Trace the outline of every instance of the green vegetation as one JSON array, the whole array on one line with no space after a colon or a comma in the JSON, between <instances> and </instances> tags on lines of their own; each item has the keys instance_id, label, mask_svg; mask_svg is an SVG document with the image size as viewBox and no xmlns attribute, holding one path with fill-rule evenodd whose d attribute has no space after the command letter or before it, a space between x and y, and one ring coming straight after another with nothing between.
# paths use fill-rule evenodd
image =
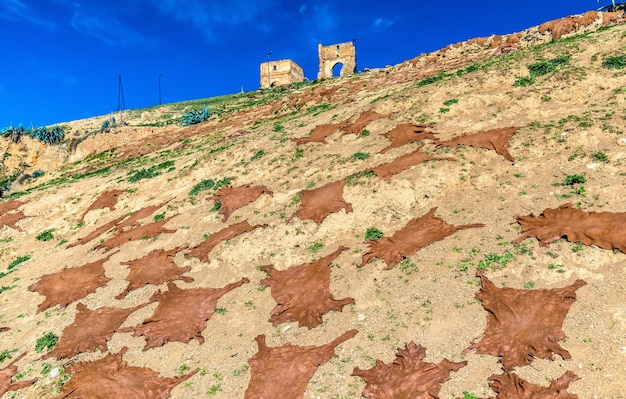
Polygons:
<instances>
[{"instance_id":1,"label":"green vegetation","mask_svg":"<svg viewBox=\"0 0 626 399\"><path fill-rule=\"evenodd\" d=\"M154 215L154 217L153 218L155 222L158 222L164 219L165 217L166 212L162 212L162 213Z\"/></svg>"},{"instance_id":2,"label":"green vegetation","mask_svg":"<svg viewBox=\"0 0 626 399\"><path fill-rule=\"evenodd\" d=\"M511 253L506 252L502 255L491 253L485 254L483 260L479 261L477 268L480 270L493 269L495 270L504 268L507 264L515 259Z\"/></svg>"},{"instance_id":3,"label":"green vegetation","mask_svg":"<svg viewBox=\"0 0 626 399\"><path fill-rule=\"evenodd\" d=\"M316 242L308 249L313 253L316 253L325 246L324 245L322 242Z\"/></svg>"},{"instance_id":4,"label":"green vegetation","mask_svg":"<svg viewBox=\"0 0 626 399\"><path fill-rule=\"evenodd\" d=\"M459 100L455 98L444 101L443 104L447 107L448 107L459 102Z\"/></svg>"},{"instance_id":5,"label":"green vegetation","mask_svg":"<svg viewBox=\"0 0 626 399\"><path fill-rule=\"evenodd\" d=\"M169 172L175 169L174 165L174 161L170 160L154 165L148 168L143 168L139 170L135 170L128 172L128 182L133 183L143 179L152 178L161 175L163 170L165 169Z\"/></svg>"},{"instance_id":6,"label":"green vegetation","mask_svg":"<svg viewBox=\"0 0 626 399\"><path fill-rule=\"evenodd\" d=\"M443 71L437 75L430 77L424 79L417 82L417 87L421 87L435 83L440 81L451 75Z\"/></svg>"},{"instance_id":7,"label":"green vegetation","mask_svg":"<svg viewBox=\"0 0 626 399\"><path fill-rule=\"evenodd\" d=\"M607 154L604 152L600 151L593 154L593 160L597 162L601 162L608 163L609 161Z\"/></svg>"},{"instance_id":8,"label":"green vegetation","mask_svg":"<svg viewBox=\"0 0 626 399\"><path fill-rule=\"evenodd\" d=\"M44 241L44 242L52 240L54 237L53 233L54 229L53 228L42 231L38 234L35 238L40 241Z\"/></svg>"},{"instance_id":9,"label":"green vegetation","mask_svg":"<svg viewBox=\"0 0 626 399\"><path fill-rule=\"evenodd\" d=\"M533 289L535 285L535 282L531 280L524 284L524 288L527 289Z\"/></svg>"},{"instance_id":10,"label":"green vegetation","mask_svg":"<svg viewBox=\"0 0 626 399\"><path fill-rule=\"evenodd\" d=\"M24 262L25 262L31 258L31 255L27 255L25 256L21 256L12 261L8 266L6 272L0 272L0 278L4 277L12 273L16 270L15 268L20 264Z\"/></svg>"},{"instance_id":11,"label":"green vegetation","mask_svg":"<svg viewBox=\"0 0 626 399\"><path fill-rule=\"evenodd\" d=\"M51 332L50 332L37 339L36 344L35 351L39 353L45 349L50 350L57 344L58 340L58 336Z\"/></svg>"},{"instance_id":12,"label":"green vegetation","mask_svg":"<svg viewBox=\"0 0 626 399\"><path fill-rule=\"evenodd\" d=\"M182 121L184 126L195 124L202 122L207 119L211 116L211 112L209 110L208 106L202 109L198 110L193 110L185 113Z\"/></svg>"},{"instance_id":13,"label":"green vegetation","mask_svg":"<svg viewBox=\"0 0 626 399\"><path fill-rule=\"evenodd\" d=\"M605 58L602 63L602 66L606 68L613 69L622 69L626 67L626 55L623 55L619 56L613 56Z\"/></svg>"},{"instance_id":14,"label":"green vegetation","mask_svg":"<svg viewBox=\"0 0 626 399\"><path fill-rule=\"evenodd\" d=\"M538 62L528 65L529 75L528 77L518 76L512 86L519 87L525 87L530 85L534 83L537 78L544 75L555 72L558 66L568 63L571 57L570 55L562 55L555 58Z\"/></svg>"},{"instance_id":15,"label":"green vegetation","mask_svg":"<svg viewBox=\"0 0 626 399\"><path fill-rule=\"evenodd\" d=\"M357 153L352 154L350 158L353 160L364 160L368 158L369 158L370 154L368 153L361 152L357 152Z\"/></svg>"},{"instance_id":16,"label":"green vegetation","mask_svg":"<svg viewBox=\"0 0 626 399\"><path fill-rule=\"evenodd\" d=\"M384 235L384 233L378 229L374 227L372 228L368 228L365 233L364 238L364 239L369 241L381 239Z\"/></svg>"},{"instance_id":17,"label":"green vegetation","mask_svg":"<svg viewBox=\"0 0 626 399\"><path fill-rule=\"evenodd\" d=\"M463 398L461 399L478 399L478 396L474 394L470 394L469 392L465 391L463 393Z\"/></svg>"},{"instance_id":18,"label":"green vegetation","mask_svg":"<svg viewBox=\"0 0 626 399\"><path fill-rule=\"evenodd\" d=\"M11 352L12 353L17 352L18 349L16 349L10 350L6 349L1 352L0 353L0 363L2 363L5 359L9 359L12 358Z\"/></svg>"},{"instance_id":19,"label":"green vegetation","mask_svg":"<svg viewBox=\"0 0 626 399\"><path fill-rule=\"evenodd\" d=\"M63 129L59 126L54 126L50 128L44 126L30 129L26 129L23 125L19 125L17 128L9 127L0 130L0 136L9 138L16 143L20 140L22 136L28 136L48 144L59 143L63 141L65 133Z\"/></svg>"},{"instance_id":20,"label":"green vegetation","mask_svg":"<svg viewBox=\"0 0 626 399\"><path fill-rule=\"evenodd\" d=\"M579 174L576 174L572 175L568 175L564 180L562 184L564 186L571 186L575 184L581 184L586 182L586 180L584 176Z\"/></svg>"},{"instance_id":21,"label":"green vegetation","mask_svg":"<svg viewBox=\"0 0 626 399\"><path fill-rule=\"evenodd\" d=\"M219 201L215 201L211 209L210 208L210 212L216 212L220 210L222 205L223 204Z\"/></svg>"},{"instance_id":22,"label":"green vegetation","mask_svg":"<svg viewBox=\"0 0 626 399\"><path fill-rule=\"evenodd\" d=\"M260 158L266 154L264 150L261 149L261 150L256 151L254 155L251 157L250 161L254 161Z\"/></svg>"},{"instance_id":23,"label":"green vegetation","mask_svg":"<svg viewBox=\"0 0 626 399\"><path fill-rule=\"evenodd\" d=\"M292 157L291 162L292 163L303 157L304 150L302 148L298 147L295 150L295 152Z\"/></svg>"}]
</instances>

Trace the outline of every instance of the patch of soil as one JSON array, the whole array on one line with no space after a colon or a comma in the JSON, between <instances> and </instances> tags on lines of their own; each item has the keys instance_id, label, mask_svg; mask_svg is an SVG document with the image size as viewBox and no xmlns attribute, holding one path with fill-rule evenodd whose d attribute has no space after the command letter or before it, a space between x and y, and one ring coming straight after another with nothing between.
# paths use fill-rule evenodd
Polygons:
<instances>
[{"instance_id":1,"label":"patch of soil","mask_svg":"<svg viewBox=\"0 0 626 399\"><path fill-rule=\"evenodd\" d=\"M586 212L579 208L574 208L570 202L555 208L547 208L538 216L531 214L527 216L516 216L515 219L520 223L522 235L514 240L513 243L518 243L529 237L537 237L541 246L546 246L564 236L569 242L581 242L586 245L596 245L602 248L610 250L618 249L626 254L626 213L600 212Z\"/></svg>"},{"instance_id":2,"label":"patch of soil","mask_svg":"<svg viewBox=\"0 0 626 399\"><path fill-rule=\"evenodd\" d=\"M215 312L217 304L217 300L227 293L250 281L246 278L242 278L241 280L218 289L210 288L202 288L182 289L172 282L168 282L168 290L164 292L158 291L154 293L150 299L159 303L153 315L138 326L119 329L119 333L133 331L133 336L145 336L146 344L143 349L145 351L151 348L162 346L169 342L177 341L187 343L192 339L197 339L200 344L204 343L204 338L201 333L206 328L206 324Z\"/></svg>"},{"instance_id":3,"label":"patch of soil","mask_svg":"<svg viewBox=\"0 0 626 399\"><path fill-rule=\"evenodd\" d=\"M13 382L12 379L14 376L18 374L18 368L15 363L22 359L26 355L26 351L16 358L6 367L0 370L0 396L4 395L7 391L15 391L32 385L37 382L38 378L30 379L32 380L17 381Z\"/></svg>"},{"instance_id":4,"label":"patch of soil","mask_svg":"<svg viewBox=\"0 0 626 399\"><path fill-rule=\"evenodd\" d=\"M377 240L367 242L370 246L370 250L362 256L360 268L375 258L383 259L387 265L383 270L387 270L392 268L405 258L410 256L419 250L437 241L442 240L448 236L459 230L469 228L484 227L484 224L472 224L457 226L450 225L441 218L435 216L436 207L432 207L428 213L422 216L411 220L402 228L394 233L393 237L383 237Z\"/></svg>"},{"instance_id":5,"label":"patch of soil","mask_svg":"<svg viewBox=\"0 0 626 399\"><path fill-rule=\"evenodd\" d=\"M351 375L363 378L367 384L362 393L363 397L371 399L416 398L438 398L439 392L443 383L448 380L452 371L457 371L467 365L467 361L453 363L445 358L438 364L423 362L426 352L425 348L410 341L404 349L398 348L395 360L388 364L378 360L373 368L365 370L356 367Z\"/></svg>"},{"instance_id":6,"label":"patch of soil","mask_svg":"<svg viewBox=\"0 0 626 399\"><path fill-rule=\"evenodd\" d=\"M243 185L245 186L234 187L222 187L210 197L206 199L220 202L221 206L219 211L223 216L222 222L226 222L230 215L236 210L258 199L262 194L266 193L272 195L272 191L263 186L259 186Z\"/></svg>"},{"instance_id":7,"label":"patch of soil","mask_svg":"<svg viewBox=\"0 0 626 399\"><path fill-rule=\"evenodd\" d=\"M131 398L142 399L164 399L169 397L171 390L177 385L185 381L195 374L197 370L192 371L184 375L176 377L159 377L158 373L148 368L129 366L122 358L129 348L124 348L116 354L111 354L92 362L79 362L69 364L66 369L72 375L71 379L62 386L60 394L55 399L107 398L114 399L127 399Z\"/></svg>"},{"instance_id":8,"label":"patch of soil","mask_svg":"<svg viewBox=\"0 0 626 399\"><path fill-rule=\"evenodd\" d=\"M107 342L130 314L146 305L142 304L129 308L124 308L102 307L94 310L90 309L84 303L77 303L77 313L73 322L64 329L57 344L52 350L40 358L43 359L54 357L58 359L71 358L80 353L87 352L93 352L97 349L104 353L108 351Z\"/></svg>"},{"instance_id":9,"label":"patch of soil","mask_svg":"<svg viewBox=\"0 0 626 399\"><path fill-rule=\"evenodd\" d=\"M497 288L482 272L478 274L481 280L482 286L476 297L488 313L486 330L481 340L473 343L465 350L499 357L505 371L530 364L534 358L552 359L554 353L558 354L564 359L571 359L569 352L556 343L566 337L562 329L563 322L576 297L575 291L587 283L580 279L567 287L551 289L526 290L506 287Z\"/></svg>"},{"instance_id":10,"label":"patch of soil","mask_svg":"<svg viewBox=\"0 0 626 399\"><path fill-rule=\"evenodd\" d=\"M265 335L260 335L255 338L258 345L258 351L248 362L251 369L251 379L245 393L244 399L266 399L285 398L296 399L303 398L307 384L319 366L325 363L335 355L335 347L355 336L359 332L354 329L346 332L331 342L321 347L308 346L300 347L289 344L279 347L269 348L265 342Z\"/></svg>"},{"instance_id":11,"label":"patch of soil","mask_svg":"<svg viewBox=\"0 0 626 399\"><path fill-rule=\"evenodd\" d=\"M343 199L343 190L346 182L345 178L341 180L329 183L316 189L304 190L300 192L300 196L301 204L294 214L287 220L287 224L293 217L297 216L302 220L312 220L319 225L329 214L339 212L342 208L348 213L353 211L352 205Z\"/></svg>"},{"instance_id":12,"label":"patch of soil","mask_svg":"<svg viewBox=\"0 0 626 399\"><path fill-rule=\"evenodd\" d=\"M85 264L81 266L64 269L56 273L42 276L39 280L27 288L31 291L36 292L45 297L44 301L38 305L37 313L56 305L63 307L78 300L83 298L89 294L95 292L97 288L102 287L108 283L111 279L105 276L104 264L114 253L97 261Z\"/></svg>"},{"instance_id":13,"label":"patch of soil","mask_svg":"<svg viewBox=\"0 0 626 399\"><path fill-rule=\"evenodd\" d=\"M272 296L278 305L272 310L269 321L274 325L286 322L298 321L300 327L304 326L311 329L322 323L322 316L331 310L340 311L347 304L354 304L354 298L334 299L330 289L330 264L341 252L350 249L341 245L337 250L323 258L313 262L291 267L283 271L276 270L272 265L263 266L259 269L269 274L268 278L261 280L260 284L270 286Z\"/></svg>"}]
</instances>

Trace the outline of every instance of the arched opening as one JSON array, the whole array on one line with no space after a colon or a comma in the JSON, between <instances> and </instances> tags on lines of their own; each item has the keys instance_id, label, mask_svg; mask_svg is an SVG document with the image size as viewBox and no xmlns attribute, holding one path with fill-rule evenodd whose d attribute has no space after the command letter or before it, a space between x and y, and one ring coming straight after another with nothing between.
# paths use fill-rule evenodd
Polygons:
<instances>
[{"instance_id":1,"label":"arched opening","mask_svg":"<svg viewBox=\"0 0 626 399\"><path fill-rule=\"evenodd\" d=\"M271 83L270 87L275 87L280 85L280 82L276 81L275 81Z\"/></svg>"},{"instance_id":2,"label":"arched opening","mask_svg":"<svg viewBox=\"0 0 626 399\"><path fill-rule=\"evenodd\" d=\"M339 62L338 62L332 66L332 77L339 77L343 68L343 63Z\"/></svg>"}]
</instances>

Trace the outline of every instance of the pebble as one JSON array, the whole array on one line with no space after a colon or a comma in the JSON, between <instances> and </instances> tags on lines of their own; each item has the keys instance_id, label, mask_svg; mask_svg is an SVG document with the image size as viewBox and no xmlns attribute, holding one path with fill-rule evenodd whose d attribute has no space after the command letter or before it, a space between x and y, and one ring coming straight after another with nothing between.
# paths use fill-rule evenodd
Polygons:
<instances>
[{"instance_id":1,"label":"pebble","mask_svg":"<svg viewBox=\"0 0 626 399\"><path fill-rule=\"evenodd\" d=\"M597 165L596 163L589 163L591 164L587 164L586 167L589 169L594 169L598 166Z\"/></svg>"},{"instance_id":2,"label":"pebble","mask_svg":"<svg viewBox=\"0 0 626 399\"><path fill-rule=\"evenodd\" d=\"M621 146L626 146L626 138L623 137L619 139L618 140L617 144Z\"/></svg>"},{"instance_id":3,"label":"pebble","mask_svg":"<svg viewBox=\"0 0 626 399\"><path fill-rule=\"evenodd\" d=\"M51 378L55 378L56 377L60 374L60 370L59 367L55 367L57 368L52 369L49 374Z\"/></svg>"},{"instance_id":4,"label":"pebble","mask_svg":"<svg viewBox=\"0 0 626 399\"><path fill-rule=\"evenodd\" d=\"M357 319L360 321L364 321L366 318L367 317L363 314L358 314Z\"/></svg>"}]
</instances>

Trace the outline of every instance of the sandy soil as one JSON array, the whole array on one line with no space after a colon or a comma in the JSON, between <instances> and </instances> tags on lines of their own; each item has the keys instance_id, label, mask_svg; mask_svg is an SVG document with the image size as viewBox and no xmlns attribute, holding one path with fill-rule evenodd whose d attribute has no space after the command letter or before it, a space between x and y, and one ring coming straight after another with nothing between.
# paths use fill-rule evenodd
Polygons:
<instances>
[{"instance_id":1,"label":"sandy soil","mask_svg":"<svg viewBox=\"0 0 626 399\"><path fill-rule=\"evenodd\" d=\"M176 282L179 287L221 287L247 276L250 282L223 296L202 334L205 344L174 342L142 352L146 339L116 332L107 345L112 354L128 346L124 359L130 364L153 369L168 377L197 369L201 371L172 391L171 398L217 397L242 399L251 376L246 362L257 352L255 337L265 333L268 345L324 345L353 327L360 333L337 348L337 356L319 367L308 385L304 398L360 398L365 382L350 375L355 367L370 369L375 359L392 362L397 348L412 340L426 348L429 362L468 360L468 364L441 386L440 398L463 397L464 391L483 397L494 397L486 378L502 370L496 357L462 352L485 330L486 312L474 297L480 288L475 268L485 255L511 253L515 259L500 269L488 269L486 275L499 286L536 289L563 287L579 279L586 281L562 326L567 338L560 342L573 359L539 360L514 372L530 382L544 386L570 369L580 377L567 391L582 398L626 399L626 254L590 246L579 247L562 239L544 248L531 238L516 246L509 243L520 234L514 216L540 212L570 201L589 211L626 212L626 150L623 131L626 114L626 72L601 67L604 57L623 54L624 25L573 40L566 40L485 60L482 69L426 86L417 86L417 72L399 69L327 83L348 87L356 82L369 84L351 95L338 93L323 102L333 104L321 113L267 112L268 107L191 127L142 128L141 143L130 126L101 140L145 148L151 141L163 143L142 160L138 158L105 174L36 191L23 197L21 231L5 227L0 230L0 264L7 265L19 256L32 256L0 281L0 286L16 286L0 294L0 325L11 329L0 334L0 349L28 354L17 363L24 379L40 377L34 386L5 394L2 398L52 398L64 377L51 375L48 370L73 362L100 359L103 353L83 353L69 360L40 360L34 349L38 338L51 331L59 336L76 314L76 304L37 313L42 296L27 289L43 275L103 258L102 250L93 251L100 239L66 250L66 246L120 215L172 199L156 213L174 217L165 226L177 232L121 245L104 267L112 281L80 301L92 308L104 306L129 307L147 301L154 291L167 289L165 284L140 288L119 301L114 298L126 287L127 266L119 264L160 249L199 244L207 235L242 220L268 225L217 245L205 263L180 253L175 257L178 266L191 266L192 283ZM461 147L440 150L427 140L424 149L433 155L453 157L456 161L433 161L412 167L386 181L375 177L358 177L345 186L344 199L353 205L353 212L340 211L327 217L321 225L296 218L285 223L298 207L293 197L302 189L321 186L413 151L418 142L378 154L390 142L380 135L403 123L435 123L432 129L442 139L498 127L524 126L509 142L515 165L490 150ZM293 322L273 326L267 321L275 304L269 289L258 284L266 275L257 266L269 264L280 270L319 258L333 252L340 244L349 247L332 263L331 290L335 298L354 297L355 304L325 315L323 324L310 330ZM357 268L368 247L363 238L367 228L376 227L388 236L435 206L438 215L453 225L484 223L484 228L462 230L413 254L404 265L385 271L382 259ZM202 191L192 202L188 192L203 179L232 177L232 185L264 185L273 192L234 212L225 224L206 199L213 191ZM317 125L348 119L368 110L394 114L368 124L369 136L333 134L326 144L303 144L301 159L289 137L304 137ZM570 53L570 62L526 87L513 87L517 75L528 75L526 64ZM84 226L77 223L84 211L105 190L124 189L115 210L97 209L86 214ZM127 182L128 171L173 160L176 169L135 183ZM121 327L136 326L153 313L156 303L132 313ZM568 175L584 175L584 190L571 195L572 187L560 185ZM251 133L219 143L217 139L242 127ZM53 229L54 239L44 242L35 237L45 229ZM91 167L89 161L66 166L64 172ZM370 155L364 161L350 157L359 151ZM49 171L46 180L60 175L62 171ZM601 152L607 155L606 162L593 157ZM448 106L442 103L453 98L459 101ZM315 252L311 249L316 242L324 245ZM264 154L251 160L262 149Z\"/></svg>"}]
</instances>

